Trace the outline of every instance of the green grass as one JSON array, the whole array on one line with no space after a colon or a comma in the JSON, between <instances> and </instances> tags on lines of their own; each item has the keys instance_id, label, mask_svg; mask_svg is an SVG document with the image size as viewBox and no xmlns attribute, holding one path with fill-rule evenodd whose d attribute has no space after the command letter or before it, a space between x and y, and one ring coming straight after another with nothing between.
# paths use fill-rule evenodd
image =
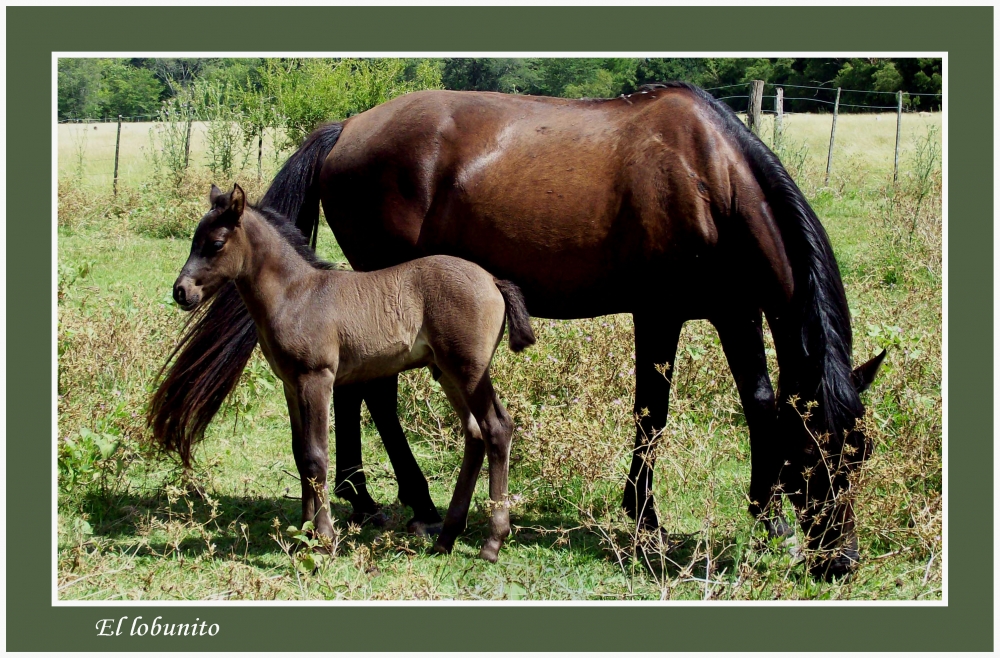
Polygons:
<instances>
[{"instance_id":1,"label":"green grass","mask_svg":"<svg viewBox=\"0 0 1000 658\"><path fill-rule=\"evenodd\" d=\"M931 194L917 212L916 141L922 134L910 117L901 185L891 188L892 140L886 141L884 119L841 116L837 139L847 161L835 166L829 187L822 184L830 117L792 116L788 133L793 149L810 144L798 180L830 233L846 284L855 329L855 359L862 361L888 345L891 355L866 400L875 453L856 478L855 491L863 565L851 580L830 584L815 581L745 513L750 451L745 420L715 331L706 321L686 324L678 353L667 438L658 445L655 489L660 520L683 544L666 559L635 554L633 533L618 506L632 445L633 350L631 317L617 316L575 321L532 320L539 344L517 356L501 345L493 365L496 385L516 424L510 483L515 531L494 566L476 557L487 531L485 474L477 487L468 530L449 557L428 555L428 540L404 533L409 512L397 503L394 474L368 416L363 417L364 461L373 497L386 504L390 523L383 529L344 527L349 510L339 499L331 503L339 532L337 552L309 570L285 529L299 523L298 484L283 397L259 352L198 451L196 472L184 476L172 461L150 451L142 414L154 377L187 318L170 301L170 287L188 252L190 232L206 208L209 179L199 164L178 190L141 178L125 183L117 199L67 170L59 194L59 488L58 559L59 597L66 599L704 599L940 599L942 583L941 218L940 170L931 175ZM443 512L457 477L462 440L454 414L428 372L416 371L402 375L399 416L439 507ZM345 260L324 223L320 232L320 254L331 261ZM253 167L240 178L254 199L264 190Z\"/></svg>"}]
</instances>

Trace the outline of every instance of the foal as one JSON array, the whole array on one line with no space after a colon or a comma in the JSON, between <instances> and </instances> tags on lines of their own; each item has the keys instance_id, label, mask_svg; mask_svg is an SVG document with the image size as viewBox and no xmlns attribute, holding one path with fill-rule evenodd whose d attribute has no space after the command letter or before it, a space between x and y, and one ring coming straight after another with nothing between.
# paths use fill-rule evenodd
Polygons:
<instances>
[{"instance_id":1,"label":"foal","mask_svg":"<svg viewBox=\"0 0 1000 658\"><path fill-rule=\"evenodd\" d=\"M210 196L212 208L199 222L188 258L174 286L174 298L183 309L192 310L230 280L234 282L255 323L264 356L283 383L290 416L295 461L301 478L303 522L312 520L318 534L333 537L333 527L326 504L329 409L333 384L349 384L393 375L408 369L430 365L461 421L465 435L465 451L458 482L434 551L448 553L466 525L468 510L484 455L488 454L491 507L490 535L480 556L494 563L511 526L506 502L512 421L493 389L489 373L490 362L504 330L505 317L510 321L510 349L520 351L535 342L521 293L513 283L498 280L474 263L447 256L427 257L375 272L334 271L316 258L294 225L246 203L244 191L236 184L227 195L213 185Z\"/></svg>"}]
</instances>

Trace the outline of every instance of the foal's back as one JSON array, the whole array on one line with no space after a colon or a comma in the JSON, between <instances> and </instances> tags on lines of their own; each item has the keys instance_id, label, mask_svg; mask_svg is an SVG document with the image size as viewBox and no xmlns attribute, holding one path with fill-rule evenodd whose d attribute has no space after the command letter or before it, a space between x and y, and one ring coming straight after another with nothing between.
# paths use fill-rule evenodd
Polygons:
<instances>
[{"instance_id":1,"label":"foal's back","mask_svg":"<svg viewBox=\"0 0 1000 658\"><path fill-rule=\"evenodd\" d=\"M327 306L331 311L337 385L393 375L401 371L437 363L446 367L451 362L487 366L504 328L505 302L491 275L473 263L452 257L439 255L419 259L374 272L325 272L327 281L317 294L330 298Z\"/></svg>"}]
</instances>

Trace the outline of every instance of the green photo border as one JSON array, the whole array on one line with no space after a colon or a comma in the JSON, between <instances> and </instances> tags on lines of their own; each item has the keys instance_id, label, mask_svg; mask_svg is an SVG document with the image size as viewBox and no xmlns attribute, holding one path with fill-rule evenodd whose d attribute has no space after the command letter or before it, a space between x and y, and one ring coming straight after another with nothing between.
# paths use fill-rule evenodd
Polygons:
<instances>
[{"instance_id":1,"label":"green photo border","mask_svg":"<svg viewBox=\"0 0 1000 658\"><path fill-rule=\"evenodd\" d=\"M8 650L90 651L441 650L646 650L799 650L990 651L993 647L993 110L993 7L976 7L514 8L175 7L7 7L7 646ZM802 52L947 51L948 155L948 392L947 607L786 605L781 607L620 605L528 607L475 606L395 607L250 606L52 607L52 293L52 52L130 51L335 51L618 52L775 51ZM155 638L97 637L97 620L138 614L186 623L197 617L221 625L216 637Z\"/></svg>"}]
</instances>

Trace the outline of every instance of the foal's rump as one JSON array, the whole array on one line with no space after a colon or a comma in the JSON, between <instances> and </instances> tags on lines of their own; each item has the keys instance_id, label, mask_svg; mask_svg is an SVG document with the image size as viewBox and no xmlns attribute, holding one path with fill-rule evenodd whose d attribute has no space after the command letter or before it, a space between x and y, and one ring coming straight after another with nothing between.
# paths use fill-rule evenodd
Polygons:
<instances>
[{"instance_id":1,"label":"foal's rump","mask_svg":"<svg viewBox=\"0 0 1000 658\"><path fill-rule=\"evenodd\" d=\"M512 351L519 352L535 342L523 296L517 285L509 281L498 279L476 264L455 257L439 255L414 260L400 267L411 267L418 276L421 295L424 300L424 323L438 339L451 344L473 346L478 350L488 346L489 352L485 356L487 364L502 336L506 319L509 326L509 344Z\"/></svg>"}]
</instances>

